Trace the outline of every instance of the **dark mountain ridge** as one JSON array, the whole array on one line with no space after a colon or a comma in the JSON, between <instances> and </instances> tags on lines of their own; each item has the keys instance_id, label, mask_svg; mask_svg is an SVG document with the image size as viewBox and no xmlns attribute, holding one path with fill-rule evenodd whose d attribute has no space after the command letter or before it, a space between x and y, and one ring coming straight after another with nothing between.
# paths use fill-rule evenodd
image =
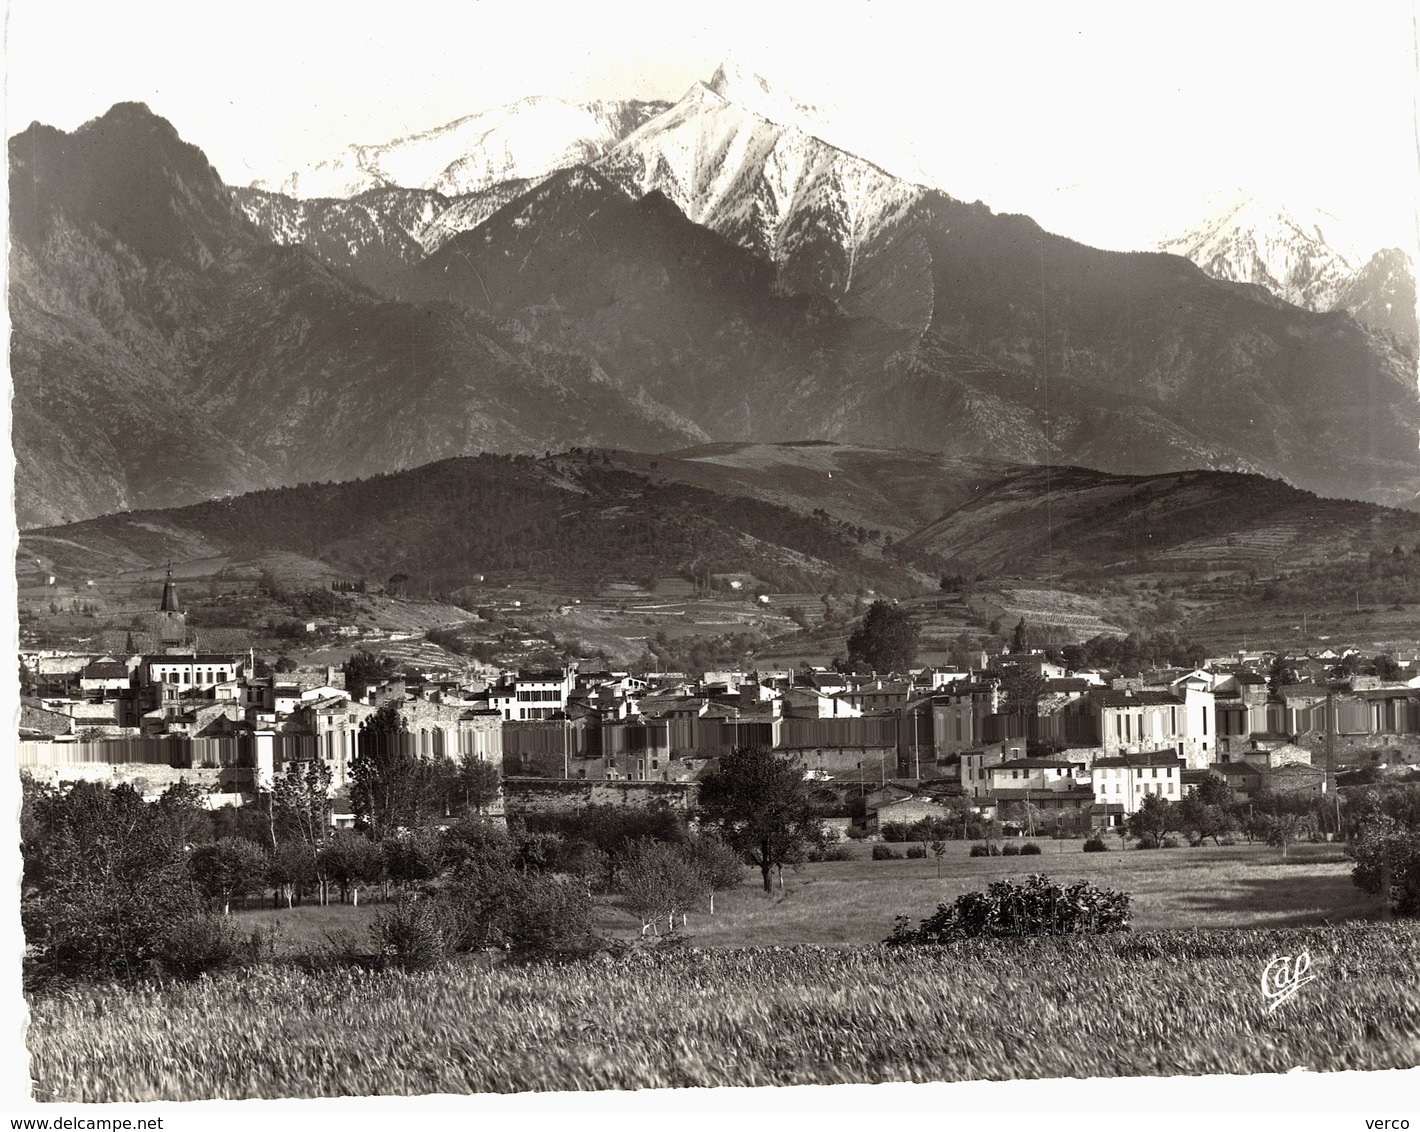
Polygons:
<instances>
[{"instance_id":1,"label":"dark mountain ridge","mask_svg":"<svg viewBox=\"0 0 1420 1132\"><path fill-rule=\"evenodd\" d=\"M349 276L350 258L270 245L197 150L139 104L123 104L71 134L36 125L11 140L12 290L17 510L22 526L128 507L182 502L281 483L361 476L475 450L534 452L574 445L656 451L714 439L769 441L800 436L915 448L966 458L1087 466L1136 475L1202 467L1264 472L1322 492L1409 503L1417 496L1415 362L1402 342L1369 335L1346 314L1313 315L1211 280L1178 256L1103 253L1042 232L1033 222L929 193L860 252L856 287L813 289L811 264L790 273L687 219L657 192L635 201L597 172L580 167L558 173L501 204L497 194L476 204L494 212L408 269L393 290L418 302L384 300ZM382 273L396 276L414 256L419 202L401 190L377 190L359 200L371 234L399 226ZM892 279L929 287L926 324L893 297Z\"/></svg>"},{"instance_id":2,"label":"dark mountain ridge","mask_svg":"<svg viewBox=\"0 0 1420 1132\"><path fill-rule=\"evenodd\" d=\"M686 220L659 192L633 202L591 169L557 174L440 249L412 271L411 293L497 312L635 382L718 437L767 441L793 434L1026 461L1072 463L1132 474L1209 467L1265 472L1317 490L1397 502L1410 500L1420 478L1412 448L1420 414L1402 356L1378 350L1370 336L1345 314L1316 315L1214 280L1178 256L1100 252L1047 234L1026 217L1002 216L931 193L917 234L933 258L934 328L922 332L883 317L851 316L849 299L784 291L782 273L746 250Z\"/></svg>"},{"instance_id":3,"label":"dark mountain ridge","mask_svg":"<svg viewBox=\"0 0 1420 1132\"><path fill-rule=\"evenodd\" d=\"M170 504L303 479L366 474L426 462L431 456L487 448L529 452L569 443L676 444L706 436L636 390L625 391L582 357L564 355L530 339L525 330L468 310L389 303L299 248L274 248L244 217L202 154L140 105L125 104L69 134L37 125L11 140L11 301L17 518L22 526L145 504Z\"/></svg>"},{"instance_id":4,"label":"dark mountain ridge","mask_svg":"<svg viewBox=\"0 0 1420 1132\"><path fill-rule=\"evenodd\" d=\"M21 534L19 561L40 561L65 584L195 560L252 561L281 551L317 560L344 578L407 574L421 590L451 591L484 574L488 586L505 582L577 586L652 576L751 573L787 591L916 593L933 589L939 572L1052 579L1146 573L1209 579L1219 571L1302 572L1420 546L1420 514L1353 501L1324 499L1279 482L1236 473L1192 472L1155 476L1119 476L1078 468L1043 468L940 457L929 452L818 444L715 445L659 455L582 448L547 457L484 456L453 459L364 480L261 491L176 509L119 514Z\"/></svg>"}]
</instances>

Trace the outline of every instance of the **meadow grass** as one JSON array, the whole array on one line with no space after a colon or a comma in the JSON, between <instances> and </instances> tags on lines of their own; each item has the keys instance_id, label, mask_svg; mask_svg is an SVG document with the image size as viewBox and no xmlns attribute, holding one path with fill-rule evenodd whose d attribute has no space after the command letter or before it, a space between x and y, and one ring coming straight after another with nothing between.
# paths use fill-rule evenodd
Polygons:
<instances>
[{"instance_id":1,"label":"meadow grass","mask_svg":"<svg viewBox=\"0 0 1420 1132\"><path fill-rule=\"evenodd\" d=\"M1279 850L1260 845L1084 854L1079 841L1043 841L1040 856L970 858L968 842L949 842L938 880L936 859L871 862L867 845L854 845L855 861L810 864L783 874L783 888L764 894L757 871L747 868L742 887L716 896L714 917L705 909L690 914L685 929L695 944L715 947L875 944L887 938L897 914L907 915L914 925L941 903L1000 879L1018 879L1041 872L1062 883L1085 879L1099 886L1129 892L1135 930L1305 926L1381 917L1383 903L1356 888L1340 845L1293 845L1284 864ZM330 934L344 932L365 943L370 923L383 905L364 895L360 906L332 905L238 913L241 925L274 927L282 951L300 951L324 946ZM618 909L613 898L599 898L599 928L615 937L632 938L640 934L640 920Z\"/></svg>"},{"instance_id":2,"label":"meadow grass","mask_svg":"<svg viewBox=\"0 0 1420 1132\"><path fill-rule=\"evenodd\" d=\"M689 928L697 943L713 946L876 943L886 938L900 913L915 923L943 903L997 880L1018 880L1037 872L1064 883L1079 880L1130 893L1133 926L1136 930L1305 926L1382 917L1383 903L1357 889L1350 879L1351 864L1338 845L1294 845L1284 863L1278 850L1259 845L1084 854L1078 841L1043 841L1040 856L969 858L967 843L949 843L938 880L936 860L824 862L784 873L784 887L767 894L750 880L737 891L716 897L716 916L691 916Z\"/></svg>"},{"instance_id":3,"label":"meadow grass","mask_svg":"<svg viewBox=\"0 0 1420 1132\"><path fill-rule=\"evenodd\" d=\"M1420 988L1414 971L1420 924L1377 923L1314 928L1152 932L1007 941L976 941L931 948L667 948L527 965L459 962L416 974L341 968L312 972L280 964L167 986L74 988L34 1000L29 1038L37 1099L76 1102L858 1083L1030 1078L1389 1069L1420 1064ZM1270 958L1309 951L1315 980L1271 1014L1258 982Z\"/></svg>"}]
</instances>

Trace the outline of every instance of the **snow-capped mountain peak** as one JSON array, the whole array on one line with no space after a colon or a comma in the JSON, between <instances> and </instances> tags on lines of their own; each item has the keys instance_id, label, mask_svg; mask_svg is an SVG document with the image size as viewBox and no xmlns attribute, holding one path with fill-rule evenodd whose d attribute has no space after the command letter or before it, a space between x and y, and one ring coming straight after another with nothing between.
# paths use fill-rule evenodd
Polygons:
<instances>
[{"instance_id":1,"label":"snow-capped mountain peak","mask_svg":"<svg viewBox=\"0 0 1420 1132\"><path fill-rule=\"evenodd\" d=\"M808 105L776 90L761 76L731 61L720 64L707 85L708 89L727 102L733 103L771 122L796 128L816 136L830 124L835 112L831 110Z\"/></svg>"},{"instance_id":2,"label":"snow-capped mountain peak","mask_svg":"<svg viewBox=\"0 0 1420 1132\"><path fill-rule=\"evenodd\" d=\"M1225 199L1214 214L1179 237L1162 242L1160 250L1186 256L1215 278L1261 285L1290 303L1319 312L1332 309L1343 286L1364 262L1338 219L1324 211L1237 194Z\"/></svg>"},{"instance_id":3,"label":"snow-capped mountain peak","mask_svg":"<svg viewBox=\"0 0 1420 1132\"><path fill-rule=\"evenodd\" d=\"M808 120L809 107L778 95L759 77L725 64L708 84L695 84L681 101L624 138L597 167L632 197L660 191L688 217L775 263L785 288L825 292L852 305L865 286L859 266L865 250L886 230L902 219L925 194L921 185L894 175L865 157L825 140L823 123Z\"/></svg>"},{"instance_id":4,"label":"snow-capped mountain peak","mask_svg":"<svg viewBox=\"0 0 1420 1132\"><path fill-rule=\"evenodd\" d=\"M537 179L564 167L595 160L643 122L665 109L666 103L600 101L576 103L548 96L530 96L417 134L376 145L351 145L334 157L279 178L254 182L254 187L277 191L302 199L352 196L374 187L391 186L433 190L449 196L480 192L504 181Z\"/></svg>"}]
</instances>

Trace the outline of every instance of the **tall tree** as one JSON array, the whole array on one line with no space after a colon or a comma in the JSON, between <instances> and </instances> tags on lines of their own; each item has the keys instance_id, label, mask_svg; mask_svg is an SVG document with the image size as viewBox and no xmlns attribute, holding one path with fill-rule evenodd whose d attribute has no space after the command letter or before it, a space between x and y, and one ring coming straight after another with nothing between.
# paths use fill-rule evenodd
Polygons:
<instances>
[{"instance_id":1,"label":"tall tree","mask_svg":"<svg viewBox=\"0 0 1420 1132\"><path fill-rule=\"evenodd\" d=\"M1208 801L1212 793L1205 793L1201 788L1186 796L1177 803L1178 826L1194 842L1201 845L1204 840L1211 836L1217 844L1220 837L1236 828L1236 822L1227 806Z\"/></svg>"},{"instance_id":2,"label":"tall tree","mask_svg":"<svg viewBox=\"0 0 1420 1132\"><path fill-rule=\"evenodd\" d=\"M617 886L627 909L638 916L642 923L642 935L663 919L669 932L674 932L677 915L683 918L689 908L699 900L708 889L705 879L691 855L679 845L649 840L635 842L626 854L619 871Z\"/></svg>"},{"instance_id":3,"label":"tall tree","mask_svg":"<svg viewBox=\"0 0 1420 1132\"><path fill-rule=\"evenodd\" d=\"M765 892L771 891L771 873L799 859L806 847L821 836L821 825L799 762L762 747L740 748L723 757L717 770L705 776L700 785L699 804L702 828L714 830L736 851L761 870Z\"/></svg>"},{"instance_id":4,"label":"tall tree","mask_svg":"<svg viewBox=\"0 0 1420 1132\"><path fill-rule=\"evenodd\" d=\"M430 783L429 765L412 751L405 722L397 705L389 702L361 723L356 753L350 764L350 795L357 823L378 840L397 828L417 825Z\"/></svg>"},{"instance_id":5,"label":"tall tree","mask_svg":"<svg viewBox=\"0 0 1420 1132\"><path fill-rule=\"evenodd\" d=\"M497 799L502 783L501 770L493 762L471 754L466 754L461 757L457 782L462 795L464 812L471 811L480 815Z\"/></svg>"},{"instance_id":6,"label":"tall tree","mask_svg":"<svg viewBox=\"0 0 1420 1132\"><path fill-rule=\"evenodd\" d=\"M260 891L267 877L268 861L260 845L247 839L231 837L196 846L189 857L189 869L198 888L207 898L221 900L224 914L229 914L232 899Z\"/></svg>"},{"instance_id":7,"label":"tall tree","mask_svg":"<svg viewBox=\"0 0 1420 1132\"><path fill-rule=\"evenodd\" d=\"M1156 794L1149 794L1143 798L1137 811L1129 817L1128 828L1131 835L1141 838L1150 837L1160 843L1166 832L1177 827L1178 818L1172 804Z\"/></svg>"},{"instance_id":8,"label":"tall tree","mask_svg":"<svg viewBox=\"0 0 1420 1132\"><path fill-rule=\"evenodd\" d=\"M908 613L890 602L877 600L870 605L860 626L847 640L847 658L850 665L865 666L876 672L904 671L912 667L916 659L919 635L917 627Z\"/></svg>"},{"instance_id":9,"label":"tall tree","mask_svg":"<svg viewBox=\"0 0 1420 1132\"><path fill-rule=\"evenodd\" d=\"M1017 668L1002 678L1001 689L1004 702L1009 711L1016 714L1032 715L1037 712L1040 699L1046 694L1047 686L1045 678L1038 672Z\"/></svg>"},{"instance_id":10,"label":"tall tree","mask_svg":"<svg viewBox=\"0 0 1420 1132\"><path fill-rule=\"evenodd\" d=\"M366 650L357 650L342 667L346 689L352 697L358 699L363 697L368 688L391 678L396 672L398 666L393 659L375 654Z\"/></svg>"},{"instance_id":11,"label":"tall tree","mask_svg":"<svg viewBox=\"0 0 1420 1132\"><path fill-rule=\"evenodd\" d=\"M322 760L318 758L302 762L293 762L274 781L272 793L275 826L280 838L301 841L315 853L329 836L330 828L332 773Z\"/></svg>"},{"instance_id":12,"label":"tall tree","mask_svg":"<svg viewBox=\"0 0 1420 1132\"><path fill-rule=\"evenodd\" d=\"M185 847L168 814L156 804L147 804L130 785L109 787L81 781L64 791L25 788L21 825L23 861L21 913L27 943L37 964L55 973L92 976L136 976L164 957L167 934L196 911L196 896L187 871Z\"/></svg>"}]
</instances>

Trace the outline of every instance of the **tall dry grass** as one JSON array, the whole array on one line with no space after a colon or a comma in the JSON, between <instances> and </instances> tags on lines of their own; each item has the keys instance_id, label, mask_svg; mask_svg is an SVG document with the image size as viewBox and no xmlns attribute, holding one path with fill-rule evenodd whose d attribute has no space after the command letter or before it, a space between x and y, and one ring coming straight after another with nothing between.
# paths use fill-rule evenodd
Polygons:
<instances>
[{"instance_id":1,"label":"tall dry grass","mask_svg":"<svg viewBox=\"0 0 1420 1132\"><path fill-rule=\"evenodd\" d=\"M930 949L672 949L522 966L448 965L419 974L268 967L183 986L74 989L35 1001L29 1040L38 1099L77 1102L810 1084L1045 1077L1280 1072L1302 1065L1312 1070L1373 1070L1420 1065L1420 987L1414 974L1420 927L1414 923L1232 932L1149 932L1136 935L965 943ZM1316 979L1270 1015L1258 983L1269 959L1308 949Z\"/></svg>"}]
</instances>

